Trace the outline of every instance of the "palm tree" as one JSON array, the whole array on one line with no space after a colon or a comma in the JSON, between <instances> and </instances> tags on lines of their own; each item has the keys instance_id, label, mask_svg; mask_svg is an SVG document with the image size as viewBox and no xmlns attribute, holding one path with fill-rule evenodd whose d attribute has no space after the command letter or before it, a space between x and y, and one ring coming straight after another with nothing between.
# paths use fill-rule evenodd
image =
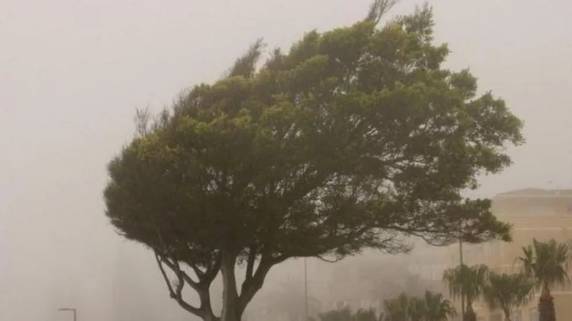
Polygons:
<instances>
[{"instance_id":1,"label":"palm tree","mask_svg":"<svg viewBox=\"0 0 572 321\"><path fill-rule=\"evenodd\" d=\"M429 291L426 291L424 300L425 302L425 321L446 321L450 316L452 317L456 315L455 309L449 300L444 299L442 294L438 293L433 293Z\"/></svg>"},{"instance_id":2,"label":"palm tree","mask_svg":"<svg viewBox=\"0 0 572 321\"><path fill-rule=\"evenodd\" d=\"M524 271L527 275L533 278L537 288L541 290L538 307L539 315L539 321L555 321L556 319L553 298L550 291L551 287L558 285L562 285L568 282L567 265L569 259L568 246L563 243L559 243L554 240L546 242L540 242L534 239L532 245L523 248L523 256L519 258L523 265Z\"/></svg>"},{"instance_id":3,"label":"palm tree","mask_svg":"<svg viewBox=\"0 0 572 321\"><path fill-rule=\"evenodd\" d=\"M503 312L505 316L505 321L511 321L511 310L525 304L529 301L534 287L534 281L524 274L498 274L490 271L489 276L489 281L484 290L484 297L491 309L500 308Z\"/></svg>"},{"instance_id":4,"label":"palm tree","mask_svg":"<svg viewBox=\"0 0 572 321\"><path fill-rule=\"evenodd\" d=\"M486 283L488 272L488 268L484 265L467 266L463 264L455 268L445 271L443 278L448 285L451 296L455 298L464 298L465 306L463 307L465 321L476 321L476 315L471 304L482 295L484 287Z\"/></svg>"},{"instance_id":5,"label":"palm tree","mask_svg":"<svg viewBox=\"0 0 572 321\"><path fill-rule=\"evenodd\" d=\"M410 298L405 294L403 293L396 298L384 301L385 313L385 321L410 321Z\"/></svg>"},{"instance_id":6,"label":"palm tree","mask_svg":"<svg viewBox=\"0 0 572 321\"><path fill-rule=\"evenodd\" d=\"M424 321L425 316L427 311L426 310L426 305L424 300L420 298L415 297L411 297L409 300L408 311L409 321Z\"/></svg>"}]
</instances>

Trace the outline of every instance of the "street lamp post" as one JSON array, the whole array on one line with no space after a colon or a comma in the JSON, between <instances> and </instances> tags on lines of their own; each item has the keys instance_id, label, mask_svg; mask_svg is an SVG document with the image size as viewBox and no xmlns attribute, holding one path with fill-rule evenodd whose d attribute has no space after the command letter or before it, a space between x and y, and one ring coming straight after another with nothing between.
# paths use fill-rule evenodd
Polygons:
<instances>
[{"instance_id":1,"label":"street lamp post","mask_svg":"<svg viewBox=\"0 0 572 321\"><path fill-rule=\"evenodd\" d=\"M58 311L68 311L73 313L73 321L77 321L77 309L73 308L59 308Z\"/></svg>"}]
</instances>

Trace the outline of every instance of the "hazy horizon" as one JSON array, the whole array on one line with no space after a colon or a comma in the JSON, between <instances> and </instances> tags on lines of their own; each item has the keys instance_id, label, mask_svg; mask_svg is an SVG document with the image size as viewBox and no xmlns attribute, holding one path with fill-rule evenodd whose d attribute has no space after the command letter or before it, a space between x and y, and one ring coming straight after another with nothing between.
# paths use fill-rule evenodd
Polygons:
<instances>
[{"instance_id":1,"label":"hazy horizon","mask_svg":"<svg viewBox=\"0 0 572 321\"><path fill-rule=\"evenodd\" d=\"M262 36L269 50L275 47L286 49L309 30L326 31L339 26L345 26L365 17L370 0L343 0L288 1L264 0L186 1L81 0L35 1L0 0L0 147L0 288L0 318L20 320L67 320L55 309L64 305L80 305L82 320L114 319L123 320L121 309L141 308L141 317L175 320L186 316L168 297L149 251L118 236L105 217L102 191L107 180L106 165L133 136L135 109L147 106L155 112L168 105L186 88L220 78L240 54L255 40ZM572 188L572 44L572 3L562 0L543 2L527 0L437 0L429 1L434 10L436 41L448 43L451 52L445 65L454 70L468 68L479 80L479 90L492 92L506 101L512 112L524 121L525 144L509 151L515 164L498 174L482 178L479 189L469 194L480 197L491 197L500 192L530 187L552 189ZM424 1L402 0L388 16L409 12ZM131 299L121 307L120 295L141 294L141 300ZM139 284L132 280L145 280L149 284Z\"/></svg>"}]
</instances>

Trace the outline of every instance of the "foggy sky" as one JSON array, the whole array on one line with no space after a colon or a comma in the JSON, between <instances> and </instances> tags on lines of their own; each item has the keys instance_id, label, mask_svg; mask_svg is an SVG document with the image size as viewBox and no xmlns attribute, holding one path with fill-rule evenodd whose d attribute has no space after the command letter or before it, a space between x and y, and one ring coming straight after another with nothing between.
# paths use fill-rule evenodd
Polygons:
<instances>
[{"instance_id":1,"label":"foggy sky","mask_svg":"<svg viewBox=\"0 0 572 321\"><path fill-rule=\"evenodd\" d=\"M286 48L310 29L324 30L354 22L365 15L370 0L210 0L178 0L160 1L138 0L0 0L0 320L69 320L67 315L55 312L58 307L66 305L79 306L81 320L130 320L121 309L140 309L140 315L165 320L189 318L168 299L149 251L116 235L106 218L101 193L107 180L106 163L133 137L133 119L135 108L148 106L155 111L167 105L184 89L201 82L211 82L219 78L239 55L257 38L263 37L269 48ZM525 145L510 150L515 165L497 175L483 178L481 188L473 195L490 197L499 192L526 187L553 188L572 188L572 3L564 0L537 1L527 0L436 0L428 2L434 7L437 42L448 42L451 52L446 66L456 70L468 68L478 77L481 92L492 90L494 94L505 99L514 113L525 121ZM406 13L423 1L403 0L391 14ZM140 295L141 300L124 300L135 306L122 305L122 298L128 293ZM144 280L151 285L144 287L132 280Z\"/></svg>"}]
</instances>

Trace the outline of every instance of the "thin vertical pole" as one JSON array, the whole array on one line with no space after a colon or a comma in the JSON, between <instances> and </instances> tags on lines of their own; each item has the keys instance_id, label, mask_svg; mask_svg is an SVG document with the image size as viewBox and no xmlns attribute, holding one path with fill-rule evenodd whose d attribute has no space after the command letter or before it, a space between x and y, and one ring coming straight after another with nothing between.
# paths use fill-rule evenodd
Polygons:
<instances>
[{"instance_id":1,"label":"thin vertical pole","mask_svg":"<svg viewBox=\"0 0 572 321\"><path fill-rule=\"evenodd\" d=\"M308 287L307 268L307 258L304 258L304 289L305 313L305 320L303 321L308 321L309 317L308 310Z\"/></svg>"},{"instance_id":2,"label":"thin vertical pole","mask_svg":"<svg viewBox=\"0 0 572 321\"><path fill-rule=\"evenodd\" d=\"M463 259L463 244L462 237L459 237L459 251L460 269L460 273L463 273L463 264L464 266ZM461 321L464 321L465 313L465 297L464 288L465 287L461 286Z\"/></svg>"}]
</instances>

